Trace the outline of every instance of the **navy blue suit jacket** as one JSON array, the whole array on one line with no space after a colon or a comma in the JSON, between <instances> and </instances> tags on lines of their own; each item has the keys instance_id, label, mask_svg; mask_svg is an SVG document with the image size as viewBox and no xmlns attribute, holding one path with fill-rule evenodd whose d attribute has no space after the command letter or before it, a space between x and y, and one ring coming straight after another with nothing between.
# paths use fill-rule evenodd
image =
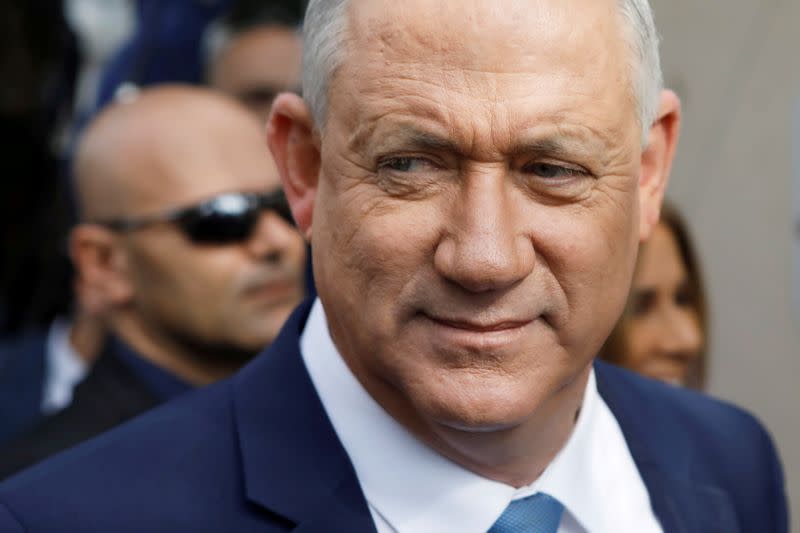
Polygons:
<instances>
[{"instance_id":1,"label":"navy blue suit jacket","mask_svg":"<svg viewBox=\"0 0 800 533\"><path fill-rule=\"evenodd\" d=\"M301 359L298 340L310 307L308 301L292 316L274 345L231 379L185 396L101 437L27 471L0 485L0 532L117 532L265 532L290 530L304 532L375 532L375 527L351 463L327 417ZM651 497L653 509L667 532L783 533L787 531L786 504L781 470L772 442L757 421L740 410L702 396L650 381L598 362L596 372L599 391L619 422Z\"/></svg>"},{"instance_id":2,"label":"navy blue suit jacket","mask_svg":"<svg viewBox=\"0 0 800 533\"><path fill-rule=\"evenodd\" d=\"M46 329L29 331L17 337L6 339L0 344L0 443L29 429L42 419L41 404L44 384L46 345L48 333Z\"/></svg>"}]
</instances>

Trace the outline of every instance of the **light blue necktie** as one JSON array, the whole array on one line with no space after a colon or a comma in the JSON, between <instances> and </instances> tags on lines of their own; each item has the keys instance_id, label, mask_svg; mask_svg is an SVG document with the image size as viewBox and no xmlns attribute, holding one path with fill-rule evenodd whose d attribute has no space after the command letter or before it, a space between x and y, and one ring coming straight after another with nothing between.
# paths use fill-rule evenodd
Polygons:
<instances>
[{"instance_id":1,"label":"light blue necktie","mask_svg":"<svg viewBox=\"0 0 800 533\"><path fill-rule=\"evenodd\" d=\"M557 533L564 507L558 500L544 493L537 493L531 496L518 500L512 501L490 529L488 533Z\"/></svg>"}]
</instances>

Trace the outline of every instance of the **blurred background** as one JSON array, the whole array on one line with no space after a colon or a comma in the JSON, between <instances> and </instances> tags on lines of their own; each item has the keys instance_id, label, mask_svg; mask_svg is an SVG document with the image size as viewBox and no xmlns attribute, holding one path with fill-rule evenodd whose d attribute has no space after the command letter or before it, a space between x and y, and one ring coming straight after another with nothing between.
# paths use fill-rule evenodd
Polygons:
<instances>
[{"instance_id":1,"label":"blurred background","mask_svg":"<svg viewBox=\"0 0 800 533\"><path fill-rule=\"evenodd\" d=\"M668 194L688 219L703 267L709 296L711 324L710 338L709 393L741 405L757 415L773 433L784 463L794 531L800 519L800 302L800 253L795 252L800 244L800 166L800 33L796 30L800 15L800 3L796 0L710 0L651 0L662 39L662 60L666 82L680 94L683 104L683 129Z\"/></svg>"},{"instance_id":2,"label":"blurred background","mask_svg":"<svg viewBox=\"0 0 800 533\"><path fill-rule=\"evenodd\" d=\"M796 0L651 0L662 37L662 57L666 83L677 91L684 104L683 131L668 195L688 221L705 276L710 318L708 392L753 411L772 432L784 462L793 522L800 520L800 292L800 34L800 3ZM253 4L269 4L272 18L291 20L303 10L303 2L207 0L1 0L0 9L0 125L5 172L0 187L0 332L7 338L47 324L72 308L71 270L64 242L74 215L68 186L70 152L87 119L113 98L125 98L139 86L171 81L205 84L209 76L209 63L222 31L255 21ZM249 94L254 106L271 95Z\"/></svg>"}]
</instances>

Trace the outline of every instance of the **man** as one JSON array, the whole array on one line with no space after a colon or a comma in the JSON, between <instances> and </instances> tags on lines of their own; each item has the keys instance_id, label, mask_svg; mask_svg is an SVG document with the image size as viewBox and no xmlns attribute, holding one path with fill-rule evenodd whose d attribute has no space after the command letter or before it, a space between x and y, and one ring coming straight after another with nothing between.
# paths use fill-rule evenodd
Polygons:
<instances>
[{"instance_id":1,"label":"man","mask_svg":"<svg viewBox=\"0 0 800 533\"><path fill-rule=\"evenodd\" d=\"M225 15L213 23L206 32L204 43L207 59L207 81L210 86L236 98L252 111L265 123L276 95L284 91L299 91L301 80L300 68L302 43L299 28L302 18L300 2L282 2L258 0L239 0L232 3Z\"/></svg>"},{"instance_id":2,"label":"man","mask_svg":"<svg viewBox=\"0 0 800 533\"><path fill-rule=\"evenodd\" d=\"M74 387L87 375L90 366L99 353L105 333L101 318L79 308L70 319L63 317L56 318L47 329L35 329L5 340L0 345L0 444L30 429L45 417L56 413L70 404Z\"/></svg>"},{"instance_id":3,"label":"man","mask_svg":"<svg viewBox=\"0 0 800 533\"><path fill-rule=\"evenodd\" d=\"M284 93L274 103L268 135L298 227L312 240L319 301L305 304L293 315L272 347L233 379L200 392L0 487L6 530L36 532L59 528L86 531L554 531L628 532L787 531L781 468L767 433L748 414L711 400L592 362L622 308L632 274L637 245L655 226L677 137L680 106L672 93L661 92L655 31L646 2L607 0L408 0L398 10L387 0L316 1L310 3L305 24L304 99ZM83 471L80 487L66 484Z\"/></svg>"},{"instance_id":4,"label":"man","mask_svg":"<svg viewBox=\"0 0 800 533\"><path fill-rule=\"evenodd\" d=\"M264 147L260 124L240 104L204 89L168 87L145 91L134 103L113 105L90 126L78 150L75 169L81 221L71 233L71 254L84 287L82 305L105 318L113 335L90 374L77 388L73 405L0 451L0 475L5 475L104 431L195 386L205 385L230 374L273 340L288 315L302 298L305 245L282 204L278 171Z\"/></svg>"}]
</instances>

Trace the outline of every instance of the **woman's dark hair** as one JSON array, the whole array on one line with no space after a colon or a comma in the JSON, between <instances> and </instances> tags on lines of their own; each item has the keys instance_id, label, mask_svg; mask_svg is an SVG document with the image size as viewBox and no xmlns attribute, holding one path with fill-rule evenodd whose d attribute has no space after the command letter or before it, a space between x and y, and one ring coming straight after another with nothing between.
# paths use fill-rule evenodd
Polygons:
<instances>
[{"instance_id":1,"label":"woman's dark hair","mask_svg":"<svg viewBox=\"0 0 800 533\"><path fill-rule=\"evenodd\" d=\"M681 257L687 271L688 293L692 307L694 308L698 319L698 325L702 334L703 342L698 359L693 362L687 377L687 386L701 391L706 385L708 365L708 338L709 322L705 287L698 258L692 242L688 228L683 218L673 205L666 202L662 208L660 222L666 226L675 237ZM628 359L629 349L627 342L627 327L631 310L627 307L601 350L599 357L612 363L622 365Z\"/></svg>"}]
</instances>

